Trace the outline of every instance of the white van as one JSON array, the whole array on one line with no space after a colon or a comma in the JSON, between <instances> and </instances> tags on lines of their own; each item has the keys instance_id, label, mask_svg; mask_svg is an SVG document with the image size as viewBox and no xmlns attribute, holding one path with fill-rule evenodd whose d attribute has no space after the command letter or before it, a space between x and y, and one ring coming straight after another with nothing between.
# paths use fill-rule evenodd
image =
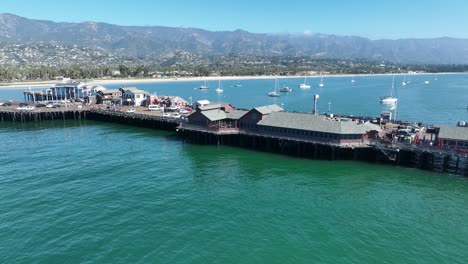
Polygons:
<instances>
[{"instance_id":1,"label":"white van","mask_svg":"<svg viewBox=\"0 0 468 264\"><path fill-rule=\"evenodd\" d=\"M148 108L149 111L161 111L163 108L161 106L157 105L149 105Z\"/></svg>"}]
</instances>

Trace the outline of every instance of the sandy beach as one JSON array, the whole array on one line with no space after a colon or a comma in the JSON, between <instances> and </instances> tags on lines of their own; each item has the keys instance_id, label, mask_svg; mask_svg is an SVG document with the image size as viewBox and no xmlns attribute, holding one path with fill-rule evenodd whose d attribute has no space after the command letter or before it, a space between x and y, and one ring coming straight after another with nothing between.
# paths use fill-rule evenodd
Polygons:
<instances>
[{"instance_id":1,"label":"sandy beach","mask_svg":"<svg viewBox=\"0 0 468 264\"><path fill-rule=\"evenodd\" d=\"M266 79L272 79L277 78L282 79L286 78L289 79L294 78L301 79L305 76L211 76L207 77L189 77L167 78L146 78L138 79L134 78L130 79L94 79L82 80L85 82L92 85L102 85L104 86L110 84L123 84L152 83L179 82L208 81L243 80ZM60 81L33 81L31 82L22 82L0 83L0 89L18 89L44 87L48 87L54 85ZM312 75L306 77L311 79L323 77L326 78L342 77L363 76L373 76L396 75L405 75L403 72L398 74L360 74L356 75L346 74ZM432 73L415 73L409 75L432 75ZM467 74L465 73L436 73L440 75L445 74Z\"/></svg>"}]
</instances>

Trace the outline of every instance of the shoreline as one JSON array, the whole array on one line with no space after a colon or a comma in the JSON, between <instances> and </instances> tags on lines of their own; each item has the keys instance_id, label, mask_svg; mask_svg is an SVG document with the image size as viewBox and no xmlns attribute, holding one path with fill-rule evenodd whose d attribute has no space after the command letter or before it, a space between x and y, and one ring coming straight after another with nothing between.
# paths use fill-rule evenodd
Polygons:
<instances>
[{"instance_id":1,"label":"shoreline","mask_svg":"<svg viewBox=\"0 0 468 264\"><path fill-rule=\"evenodd\" d=\"M303 79L305 76L263 76L219 76L197 77L160 78L127 79L102 79L84 80L87 84L94 85L119 84L155 83L178 82L210 81L245 80L261 80L278 78L279 79ZM33 81L31 82L22 82L0 83L0 90L13 89L36 88L52 86L60 81ZM377 76L398 75L396 76L407 75L433 75L433 73L414 73L410 74L400 73L395 74L387 73L383 73L381 74L337 74L315 75L311 75L307 76L309 79L313 79L323 77L329 78L350 77L354 76L356 77ZM446 72L442 73L437 73L438 75L457 74L468 74L467 72Z\"/></svg>"}]
</instances>

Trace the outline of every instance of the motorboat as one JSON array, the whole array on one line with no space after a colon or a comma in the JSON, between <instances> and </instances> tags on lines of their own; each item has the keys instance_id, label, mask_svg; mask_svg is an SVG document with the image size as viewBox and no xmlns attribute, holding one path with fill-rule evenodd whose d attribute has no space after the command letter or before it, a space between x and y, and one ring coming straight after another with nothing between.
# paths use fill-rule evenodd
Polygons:
<instances>
[{"instance_id":1,"label":"motorboat","mask_svg":"<svg viewBox=\"0 0 468 264\"><path fill-rule=\"evenodd\" d=\"M288 87L289 86L285 86L279 90L281 91L279 92L292 92L292 88Z\"/></svg>"}]
</instances>

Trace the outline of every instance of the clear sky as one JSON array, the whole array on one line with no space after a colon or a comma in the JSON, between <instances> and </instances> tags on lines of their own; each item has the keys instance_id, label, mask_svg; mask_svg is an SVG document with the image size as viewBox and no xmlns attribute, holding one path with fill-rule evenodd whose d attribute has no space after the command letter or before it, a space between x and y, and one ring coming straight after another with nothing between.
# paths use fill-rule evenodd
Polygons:
<instances>
[{"instance_id":1,"label":"clear sky","mask_svg":"<svg viewBox=\"0 0 468 264\"><path fill-rule=\"evenodd\" d=\"M184 1L180 0L73 0L0 0L0 13L11 13L29 18L68 22L96 21L122 25L150 25L180 27L193 27L216 31L242 29L257 33L318 33L361 36L373 39L390 38L426 38L447 36L451 37L468 38L468 0L320 0L291 0L287 1L275 0L221 0L217 1L205 0Z\"/></svg>"}]
</instances>

